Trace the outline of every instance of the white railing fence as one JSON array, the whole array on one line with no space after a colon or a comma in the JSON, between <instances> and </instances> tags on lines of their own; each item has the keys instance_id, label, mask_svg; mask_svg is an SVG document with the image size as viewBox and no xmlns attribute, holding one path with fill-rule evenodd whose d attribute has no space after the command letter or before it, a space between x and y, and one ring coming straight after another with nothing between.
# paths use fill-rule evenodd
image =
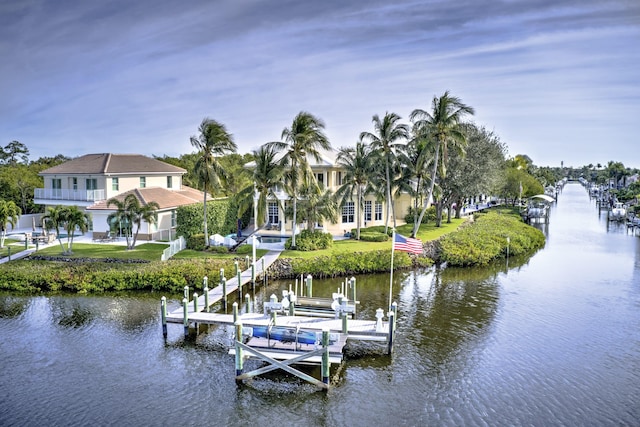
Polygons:
<instances>
[{"instance_id":1,"label":"white railing fence","mask_svg":"<svg viewBox=\"0 0 640 427\"><path fill-rule=\"evenodd\" d=\"M186 240L183 236L179 236L178 239L174 240L170 242L168 247L163 251L161 258L162 261L165 261L169 259L174 255L182 250L186 249Z\"/></svg>"}]
</instances>

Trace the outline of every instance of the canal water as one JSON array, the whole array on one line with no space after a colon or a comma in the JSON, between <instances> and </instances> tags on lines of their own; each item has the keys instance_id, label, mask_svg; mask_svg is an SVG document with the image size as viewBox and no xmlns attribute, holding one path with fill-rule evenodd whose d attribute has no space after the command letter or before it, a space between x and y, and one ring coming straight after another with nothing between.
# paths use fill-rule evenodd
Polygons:
<instances>
[{"instance_id":1,"label":"canal water","mask_svg":"<svg viewBox=\"0 0 640 427\"><path fill-rule=\"evenodd\" d=\"M609 223L580 185L569 183L550 212L550 224L540 226L548 237L546 247L529 258L505 261L484 269L447 269L396 273L392 292L399 305L398 334L394 353L389 357L379 345L356 345L349 349L348 361L332 370L333 384L328 394L278 371L239 387L234 381L234 358L227 353L232 331L224 327L211 327L185 339L181 325L169 325L168 339L162 337L159 315L160 295L125 294L104 296L47 295L28 297L0 294L0 426L136 425L313 426L553 426L640 426L640 237L629 234L624 225ZM388 303L389 275L358 276L359 318L374 319L376 309ZM340 280L314 281L314 295L338 290ZM258 304L272 294L289 286L286 281L255 291ZM169 296L171 308L178 306L180 295ZM246 364L249 369L260 366L255 360ZM316 368L307 372L319 378Z\"/></svg>"}]
</instances>

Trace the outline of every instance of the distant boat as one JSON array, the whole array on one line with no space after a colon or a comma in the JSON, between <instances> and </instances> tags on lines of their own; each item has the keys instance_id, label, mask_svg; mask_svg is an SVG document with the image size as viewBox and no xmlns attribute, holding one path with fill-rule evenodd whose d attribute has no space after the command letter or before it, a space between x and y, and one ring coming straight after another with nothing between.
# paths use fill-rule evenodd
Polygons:
<instances>
[{"instance_id":1,"label":"distant boat","mask_svg":"<svg viewBox=\"0 0 640 427\"><path fill-rule=\"evenodd\" d=\"M609 220L616 221L622 221L626 219L626 213L627 215L626 206L621 202L615 202L613 206L610 208L609 213Z\"/></svg>"}]
</instances>

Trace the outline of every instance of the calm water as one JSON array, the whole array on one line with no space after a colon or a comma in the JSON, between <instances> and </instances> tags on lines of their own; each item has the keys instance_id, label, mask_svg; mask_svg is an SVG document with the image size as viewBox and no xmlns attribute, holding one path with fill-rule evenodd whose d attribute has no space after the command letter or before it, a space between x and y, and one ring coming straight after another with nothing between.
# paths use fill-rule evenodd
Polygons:
<instances>
[{"instance_id":1,"label":"calm water","mask_svg":"<svg viewBox=\"0 0 640 427\"><path fill-rule=\"evenodd\" d=\"M399 333L394 354L388 357L377 345L353 348L350 359L335 374L332 390L325 394L298 380L277 373L238 387L234 381L234 358L226 352L231 330L217 326L184 340L181 325L169 325L169 339L163 340L159 319L159 295L113 295L108 297L56 296L20 297L0 294L0 425L238 425L375 426L390 423L400 426L446 425L493 426L636 426L640 425L640 238L627 234L625 227L609 224L579 184L567 184L551 214L550 225L542 226L548 237L547 246L528 260L513 260L485 269L395 273L394 293L400 307ZM374 319L375 309L386 305L389 284L387 275L358 277L358 297L363 303L358 317ZM314 281L314 294L330 293L339 286L339 279L326 282ZM288 284L275 284L256 291L259 301ZM177 306L178 296L171 296L171 306ZM246 368L256 367L258 362L249 362Z\"/></svg>"}]
</instances>

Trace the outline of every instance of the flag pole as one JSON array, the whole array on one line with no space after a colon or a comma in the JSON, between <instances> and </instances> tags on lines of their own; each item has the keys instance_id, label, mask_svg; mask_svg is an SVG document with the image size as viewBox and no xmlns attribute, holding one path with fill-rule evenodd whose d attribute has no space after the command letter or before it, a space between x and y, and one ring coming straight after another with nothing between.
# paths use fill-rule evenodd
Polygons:
<instances>
[{"instance_id":1,"label":"flag pole","mask_svg":"<svg viewBox=\"0 0 640 427\"><path fill-rule=\"evenodd\" d=\"M395 228L393 228L392 231L392 246L391 261L390 274L389 295L389 301L388 308L389 306L389 311L391 310L392 298L392 289L393 279L394 261L395 239Z\"/></svg>"}]
</instances>

